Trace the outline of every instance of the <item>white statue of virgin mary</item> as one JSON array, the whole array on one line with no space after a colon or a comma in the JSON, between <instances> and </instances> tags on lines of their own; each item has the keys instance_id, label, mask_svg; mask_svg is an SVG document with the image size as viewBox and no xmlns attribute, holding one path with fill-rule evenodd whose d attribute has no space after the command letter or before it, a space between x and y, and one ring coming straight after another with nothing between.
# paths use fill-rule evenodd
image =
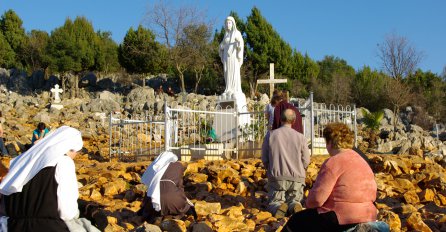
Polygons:
<instances>
[{"instance_id":1,"label":"white statue of virgin mary","mask_svg":"<svg viewBox=\"0 0 446 232\"><path fill-rule=\"evenodd\" d=\"M230 16L225 19L225 34L223 39L219 47L219 55L220 55L224 70L224 75L226 86L223 96L230 98L239 94L242 93L241 84L240 68L243 63L244 42L241 33L237 29L235 21L233 17Z\"/></svg>"}]
</instances>

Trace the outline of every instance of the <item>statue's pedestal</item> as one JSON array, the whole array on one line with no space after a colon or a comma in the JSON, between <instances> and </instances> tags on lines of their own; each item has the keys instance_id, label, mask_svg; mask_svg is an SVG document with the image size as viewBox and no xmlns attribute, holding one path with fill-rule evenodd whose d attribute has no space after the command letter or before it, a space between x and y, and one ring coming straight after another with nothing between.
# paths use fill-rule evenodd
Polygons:
<instances>
[{"instance_id":1,"label":"statue's pedestal","mask_svg":"<svg viewBox=\"0 0 446 232\"><path fill-rule=\"evenodd\" d=\"M216 114L214 119L213 126L215 130L217 137L217 141L222 142L227 142L231 140L236 139L237 130L241 129L236 127L238 126L243 127L250 122L250 114L242 114L237 116L236 112L243 113L248 112L245 95L242 92L237 94L232 94L230 99L227 99L228 96L224 94L220 96L217 102L216 110L222 112L226 112L229 114ZM237 117L239 121L237 125Z\"/></svg>"}]
</instances>

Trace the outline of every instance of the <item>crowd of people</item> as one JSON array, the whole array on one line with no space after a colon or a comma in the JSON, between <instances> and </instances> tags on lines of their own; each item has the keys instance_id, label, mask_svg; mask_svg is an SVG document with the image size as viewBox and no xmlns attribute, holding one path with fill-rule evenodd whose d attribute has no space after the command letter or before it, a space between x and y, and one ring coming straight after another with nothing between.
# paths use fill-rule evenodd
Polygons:
<instances>
[{"instance_id":1,"label":"crowd of people","mask_svg":"<svg viewBox=\"0 0 446 232\"><path fill-rule=\"evenodd\" d=\"M364 156L354 148L354 135L347 125L340 123L333 123L326 125L323 134L330 157L324 162L314 183L306 198L304 194L306 171L311 159L307 141L302 131L302 119L299 111L279 93L272 97L270 106L266 109L269 130L265 136L262 148L262 161L267 174L268 203L266 209L277 218L290 217L283 227L283 231L348 231L360 224L368 223L378 231L388 231L388 225L376 224L377 210L374 204L377 192L377 187L373 172ZM11 160L8 172L2 179L0 185L1 200L0 209L0 231L98 231L86 218L80 218L77 202L79 196L74 159L83 146L81 132L65 125L49 133L44 123L39 123L32 137L33 146L27 151ZM138 212L147 222L159 224L163 217L172 217L177 219L192 216L196 219L197 215L193 204L186 195L183 184L183 175L185 168L174 153L165 150L147 168L140 181L148 187L141 208ZM3 153L3 140L0 139L0 147ZM4 135L0 123L0 138Z\"/></svg>"},{"instance_id":2,"label":"crowd of people","mask_svg":"<svg viewBox=\"0 0 446 232\"><path fill-rule=\"evenodd\" d=\"M354 147L354 135L347 125L340 123L332 123L325 126L323 133L327 150L330 156L323 164L316 179L305 200L303 191L305 184L306 170L310 162L310 156L307 141L303 134L302 118L299 112L286 98L286 94L275 91L270 104L266 106L265 113L268 120L268 131L264 139L262 150L262 161L267 172L268 210L277 218L291 216L282 231L345 231L352 230L359 224L364 224L376 231L390 231L387 224L380 222L375 222L377 217L377 210L374 204L377 192L377 187L373 172L368 163L367 157L359 150Z\"/></svg>"}]
</instances>

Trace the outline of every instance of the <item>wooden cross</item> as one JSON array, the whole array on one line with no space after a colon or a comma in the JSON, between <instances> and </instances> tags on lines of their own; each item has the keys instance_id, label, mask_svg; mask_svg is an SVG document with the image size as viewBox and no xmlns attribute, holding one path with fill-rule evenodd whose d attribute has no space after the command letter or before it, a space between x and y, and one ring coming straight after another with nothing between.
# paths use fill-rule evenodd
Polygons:
<instances>
[{"instance_id":1,"label":"wooden cross","mask_svg":"<svg viewBox=\"0 0 446 232\"><path fill-rule=\"evenodd\" d=\"M270 63L270 78L268 79L257 80L257 84L269 84L270 86L270 98L272 97L274 90L274 84L283 83L287 83L287 79L274 79L274 63Z\"/></svg>"}]
</instances>

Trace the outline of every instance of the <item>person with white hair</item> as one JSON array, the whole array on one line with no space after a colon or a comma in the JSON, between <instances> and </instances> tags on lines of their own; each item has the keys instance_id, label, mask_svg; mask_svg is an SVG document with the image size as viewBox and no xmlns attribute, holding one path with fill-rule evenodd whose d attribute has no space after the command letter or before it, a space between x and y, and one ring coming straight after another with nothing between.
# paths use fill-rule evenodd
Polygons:
<instances>
[{"instance_id":1,"label":"person with white hair","mask_svg":"<svg viewBox=\"0 0 446 232\"><path fill-rule=\"evenodd\" d=\"M277 129L269 131L265 137L262 147L262 161L267 172L268 182L267 186L269 203L266 209L270 212L278 219L297 212L302 209L301 202L304 196L304 188L305 184L306 170L310 162L310 154L305 136L292 128L292 126L296 119L296 113L291 109L287 109L281 113L282 126Z\"/></svg>"},{"instance_id":2,"label":"person with white hair","mask_svg":"<svg viewBox=\"0 0 446 232\"><path fill-rule=\"evenodd\" d=\"M81 133L76 129L66 126L62 126L45 137L26 152L11 160L9 172L4 178L0 185L0 193L3 195L2 202L3 209L6 215L0 219L0 231L99 231L86 220L76 222L79 216L79 211L77 201L79 196L78 189L78 184L75 171L75 165L73 160L76 156L78 151L82 149L83 145Z\"/></svg>"}]
</instances>

